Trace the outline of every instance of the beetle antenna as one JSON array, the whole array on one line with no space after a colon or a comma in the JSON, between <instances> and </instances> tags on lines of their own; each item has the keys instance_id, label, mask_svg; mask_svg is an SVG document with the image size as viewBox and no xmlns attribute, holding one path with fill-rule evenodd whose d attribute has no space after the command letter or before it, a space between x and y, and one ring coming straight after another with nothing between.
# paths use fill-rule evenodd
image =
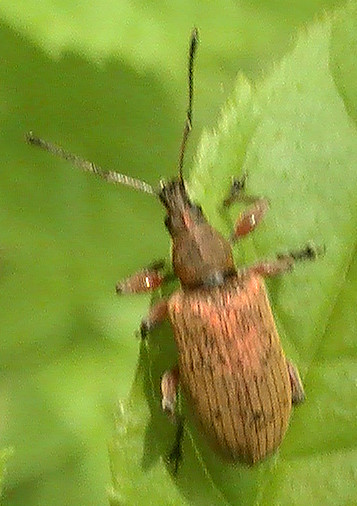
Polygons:
<instances>
[{"instance_id":1,"label":"beetle antenna","mask_svg":"<svg viewBox=\"0 0 357 506\"><path fill-rule=\"evenodd\" d=\"M156 192L153 187L145 182L119 173L112 171L105 171L93 163L66 151L60 146L53 144L33 135L30 131L26 136L26 140L29 144L37 146L55 155L72 163L76 167L86 172L92 173L108 182L115 184L120 184L132 187L137 190L156 195Z\"/></svg>"},{"instance_id":2,"label":"beetle antenna","mask_svg":"<svg viewBox=\"0 0 357 506\"><path fill-rule=\"evenodd\" d=\"M193 91L193 74L194 60L197 46L198 42L198 29L194 28L191 34L190 41L189 55L188 74L188 89L189 93L188 100L188 105L185 124L183 134L180 150L179 159L179 179L183 182L183 164L185 151L188 137L190 132L192 128L192 113Z\"/></svg>"}]
</instances>

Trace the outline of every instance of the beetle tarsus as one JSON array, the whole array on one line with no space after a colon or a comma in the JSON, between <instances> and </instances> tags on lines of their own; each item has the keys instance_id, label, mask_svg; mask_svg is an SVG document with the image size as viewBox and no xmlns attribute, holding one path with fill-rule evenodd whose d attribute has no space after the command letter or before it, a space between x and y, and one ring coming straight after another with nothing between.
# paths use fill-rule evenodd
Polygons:
<instances>
[{"instance_id":1,"label":"beetle tarsus","mask_svg":"<svg viewBox=\"0 0 357 506\"><path fill-rule=\"evenodd\" d=\"M180 464L182 460L182 445L184 433L184 422L183 417L179 416L177 418L177 427L175 441L174 445L171 450L167 457L168 462L171 467L172 465L173 474L176 475L178 471Z\"/></svg>"},{"instance_id":2,"label":"beetle tarsus","mask_svg":"<svg viewBox=\"0 0 357 506\"><path fill-rule=\"evenodd\" d=\"M141 338L142 339L144 340L148 335L150 331L150 328L147 322L148 321L143 320L140 326L140 329L139 334Z\"/></svg>"},{"instance_id":3,"label":"beetle tarsus","mask_svg":"<svg viewBox=\"0 0 357 506\"><path fill-rule=\"evenodd\" d=\"M235 202L240 200L242 194L245 190L246 183L247 177L247 173L245 173L239 178L233 177L230 189L230 192L228 196L223 202L223 206L225 207L229 207Z\"/></svg>"},{"instance_id":4,"label":"beetle tarsus","mask_svg":"<svg viewBox=\"0 0 357 506\"><path fill-rule=\"evenodd\" d=\"M310 242L303 248L299 250L288 253L295 261L314 260L318 258L319 256L323 256L326 252L326 248L323 244L323 246L317 246ZM279 254L278 257L279 259ZM281 254L280 257L282 256Z\"/></svg>"}]
</instances>

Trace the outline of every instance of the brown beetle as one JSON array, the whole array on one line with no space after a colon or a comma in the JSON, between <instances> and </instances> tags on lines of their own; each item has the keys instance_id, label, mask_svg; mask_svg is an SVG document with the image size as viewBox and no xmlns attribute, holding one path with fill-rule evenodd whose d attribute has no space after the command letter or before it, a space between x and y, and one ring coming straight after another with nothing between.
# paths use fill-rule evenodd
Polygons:
<instances>
[{"instance_id":1,"label":"brown beetle","mask_svg":"<svg viewBox=\"0 0 357 506\"><path fill-rule=\"evenodd\" d=\"M28 133L27 141L68 160L83 170L91 172L113 183L124 184L157 196L167 210L165 224L172 238L172 259L173 271L180 281L182 287L167 299L163 299L153 306L141 325L142 338L168 316L171 323L178 350L178 366L164 373L161 383L162 407L179 425L175 451L176 464L178 460L183 425L175 410L178 385L182 386L204 431L220 452L231 460L240 460L251 464L260 461L275 450L281 442L288 425L292 405L304 399L303 387L296 369L286 358L282 350L262 277L280 274L291 269L295 260L314 259L317 253L311 246L283 255L278 255L275 260L257 263L249 267L236 269L233 259L231 243L252 231L263 218L268 208L268 200L261 198L250 197L245 194L245 177L233 183L230 194L224 203L226 207L237 199L250 204L237 220L231 240L227 240L207 223L201 208L191 201L186 190L182 172L185 147L192 123L193 64L198 37L196 28L191 35L189 57L189 101L179 160L179 176L168 183L162 182L158 191L144 182L112 171L106 172L95 165L65 151L60 148ZM135 293L155 290L164 283L163 263L158 262L118 284L117 293Z\"/></svg>"}]
</instances>

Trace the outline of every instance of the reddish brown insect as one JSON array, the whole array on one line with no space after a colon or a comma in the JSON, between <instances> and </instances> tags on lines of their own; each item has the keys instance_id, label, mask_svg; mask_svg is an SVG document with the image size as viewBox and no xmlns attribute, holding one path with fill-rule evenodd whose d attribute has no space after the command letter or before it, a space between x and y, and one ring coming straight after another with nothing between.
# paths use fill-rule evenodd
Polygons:
<instances>
[{"instance_id":1,"label":"reddish brown insect","mask_svg":"<svg viewBox=\"0 0 357 506\"><path fill-rule=\"evenodd\" d=\"M117 294L140 293L151 292L155 290L161 286L164 280L163 270L165 265L163 261L159 261L152 264L126 279L117 283L116 288Z\"/></svg>"},{"instance_id":2,"label":"reddish brown insect","mask_svg":"<svg viewBox=\"0 0 357 506\"><path fill-rule=\"evenodd\" d=\"M156 190L146 183L115 172L106 172L93 164L68 153L61 148L28 134L28 141L70 161L82 169L93 173L111 182L128 185L159 197L167 212L165 223L172 238L172 259L173 271L180 281L182 287L167 299L163 299L153 306L141 325L142 338L168 316L171 323L178 349L178 365L163 374L161 385L162 407L178 424L178 434L174 451L177 464L183 428L180 417L176 415L176 396L179 383L190 400L194 412L202 428L221 454L231 459L254 463L264 458L275 450L281 442L288 425L292 404L304 400L304 391L297 371L283 353L262 277L276 275L291 269L295 260L314 259L317 253L311 246L283 255L278 255L275 260L257 263L249 267L236 269L233 259L231 243L208 224L201 209L189 199L182 173L184 153L192 122L193 62L198 39L197 30L191 34L189 58L189 101L179 160L179 176ZM223 204L227 206L238 200L250 203L249 207L237 220L231 242L251 232L261 220L268 208L268 200L245 195L245 176L233 183L230 195ZM147 292L158 288L165 280L162 263L155 263L117 285L118 293Z\"/></svg>"}]
</instances>

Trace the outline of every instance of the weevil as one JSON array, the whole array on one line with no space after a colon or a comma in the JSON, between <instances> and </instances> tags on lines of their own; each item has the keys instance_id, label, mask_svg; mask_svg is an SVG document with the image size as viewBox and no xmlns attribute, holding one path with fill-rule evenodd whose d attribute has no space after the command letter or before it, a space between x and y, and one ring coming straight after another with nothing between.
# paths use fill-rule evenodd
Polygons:
<instances>
[{"instance_id":1,"label":"weevil","mask_svg":"<svg viewBox=\"0 0 357 506\"><path fill-rule=\"evenodd\" d=\"M202 429L219 452L232 461L241 461L251 464L259 462L278 448L286 432L293 404L301 403L304 399L304 390L297 369L284 355L264 284L264 278L281 274L291 270L295 261L316 258L317 251L309 245L299 250L279 255L273 260L262 261L246 267L238 267L234 264L232 249L233 244L254 230L269 209L268 199L248 196L245 192L245 177L234 180L229 194L223 205L227 207L237 200L249 205L238 218L231 237L226 239L208 223L201 207L190 199L183 176L183 164L186 145L192 126L193 66L198 40L198 32L195 28L190 37L188 75L188 105L179 156L178 176L167 182L161 182L158 190L144 182L116 172L105 170L29 133L27 141L69 161L81 169L92 173L112 183L123 184L156 196L166 209L165 225L172 239L172 271L180 282L180 288L169 297L162 299L152 307L141 323L141 334L143 338L168 317L172 327L178 354L178 364L163 374L161 382L162 409L178 424L178 434L175 447L177 460L180 455L180 442L183 431L176 407L177 391L181 386ZM167 279L164 273L164 265L160 260L121 282L116 287L118 293L150 292L158 289Z\"/></svg>"}]
</instances>

